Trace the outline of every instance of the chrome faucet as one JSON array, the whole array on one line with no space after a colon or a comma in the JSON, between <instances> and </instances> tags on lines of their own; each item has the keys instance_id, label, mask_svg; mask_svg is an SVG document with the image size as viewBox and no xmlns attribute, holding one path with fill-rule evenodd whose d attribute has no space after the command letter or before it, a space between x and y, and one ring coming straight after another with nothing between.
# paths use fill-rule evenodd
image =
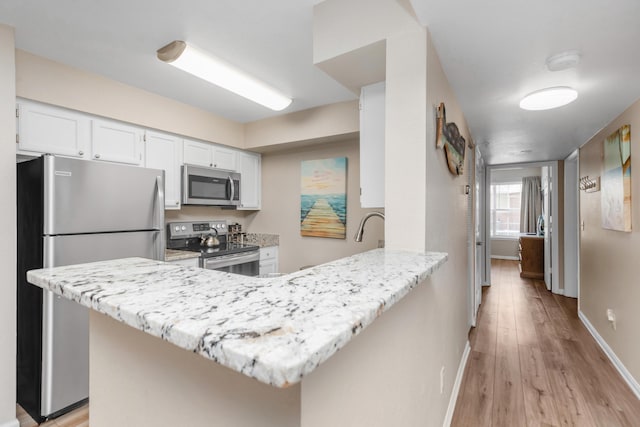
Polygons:
<instances>
[{"instance_id":1,"label":"chrome faucet","mask_svg":"<svg viewBox=\"0 0 640 427\"><path fill-rule=\"evenodd\" d=\"M381 217L384 221L385 217L384 214L380 212L368 212L361 220L356 234L353 239L357 242L362 242L363 235L364 231L364 227L367 220L373 216Z\"/></svg>"}]
</instances>

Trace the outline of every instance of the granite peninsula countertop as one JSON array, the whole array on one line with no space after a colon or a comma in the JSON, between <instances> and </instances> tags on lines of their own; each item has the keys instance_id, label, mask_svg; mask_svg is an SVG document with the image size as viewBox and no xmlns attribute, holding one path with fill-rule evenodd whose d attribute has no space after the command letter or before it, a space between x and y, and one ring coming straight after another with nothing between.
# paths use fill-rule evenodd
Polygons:
<instances>
[{"instance_id":1,"label":"granite peninsula countertop","mask_svg":"<svg viewBox=\"0 0 640 427\"><path fill-rule=\"evenodd\" d=\"M448 254L430 252L425 254L385 249L377 249L279 277L264 279L190 267L140 258L132 258L28 271L28 281L145 332L203 356L264 383L282 388L298 382L347 343L443 264Z\"/></svg>"}]
</instances>

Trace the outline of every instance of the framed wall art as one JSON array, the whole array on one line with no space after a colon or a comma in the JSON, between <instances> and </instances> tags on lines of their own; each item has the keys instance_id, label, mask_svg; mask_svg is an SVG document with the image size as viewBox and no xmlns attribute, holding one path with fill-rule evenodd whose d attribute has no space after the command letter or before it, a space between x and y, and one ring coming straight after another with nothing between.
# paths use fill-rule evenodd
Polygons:
<instances>
[{"instance_id":1,"label":"framed wall art","mask_svg":"<svg viewBox=\"0 0 640 427\"><path fill-rule=\"evenodd\" d=\"M630 125L624 125L604 140L603 170L601 180L601 206L602 228L612 230L630 232L632 228L631 211L631 156Z\"/></svg>"},{"instance_id":2,"label":"framed wall art","mask_svg":"<svg viewBox=\"0 0 640 427\"><path fill-rule=\"evenodd\" d=\"M342 156L337 158L302 161L301 166L301 184L300 219L301 235L308 237L320 237L342 239L346 239L346 220L347 206L346 202L347 168L347 158Z\"/></svg>"}]
</instances>

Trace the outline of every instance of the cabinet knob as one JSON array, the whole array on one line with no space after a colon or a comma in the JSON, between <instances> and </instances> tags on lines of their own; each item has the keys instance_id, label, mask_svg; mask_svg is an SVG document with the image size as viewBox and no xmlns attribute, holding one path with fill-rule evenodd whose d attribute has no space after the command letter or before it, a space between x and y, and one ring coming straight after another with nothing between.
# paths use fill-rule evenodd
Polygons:
<instances>
[{"instance_id":1,"label":"cabinet knob","mask_svg":"<svg viewBox=\"0 0 640 427\"><path fill-rule=\"evenodd\" d=\"M214 164L210 163L210 167L214 166L212 165Z\"/></svg>"},{"instance_id":2,"label":"cabinet knob","mask_svg":"<svg viewBox=\"0 0 640 427\"><path fill-rule=\"evenodd\" d=\"M95 156L94 157L98 159L99 157L100 159L100 154L95 154Z\"/></svg>"},{"instance_id":3,"label":"cabinet knob","mask_svg":"<svg viewBox=\"0 0 640 427\"><path fill-rule=\"evenodd\" d=\"M83 154L84 156L84 153L81 149L78 153L78 155L82 156Z\"/></svg>"},{"instance_id":4,"label":"cabinet knob","mask_svg":"<svg viewBox=\"0 0 640 427\"><path fill-rule=\"evenodd\" d=\"M176 201L175 204L177 207L179 205L179 201Z\"/></svg>"}]
</instances>

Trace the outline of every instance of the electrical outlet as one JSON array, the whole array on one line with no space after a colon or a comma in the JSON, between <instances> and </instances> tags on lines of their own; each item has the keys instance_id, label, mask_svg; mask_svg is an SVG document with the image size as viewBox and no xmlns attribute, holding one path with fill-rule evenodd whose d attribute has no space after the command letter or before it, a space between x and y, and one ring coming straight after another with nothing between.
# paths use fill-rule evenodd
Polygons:
<instances>
[{"instance_id":1,"label":"electrical outlet","mask_svg":"<svg viewBox=\"0 0 640 427\"><path fill-rule=\"evenodd\" d=\"M606 313L607 315L607 320L610 322L613 329L616 330L616 317L615 312L611 309L607 309Z\"/></svg>"},{"instance_id":2,"label":"electrical outlet","mask_svg":"<svg viewBox=\"0 0 640 427\"><path fill-rule=\"evenodd\" d=\"M445 366L442 366L440 372L440 394L443 394L444 392L445 371Z\"/></svg>"}]
</instances>

